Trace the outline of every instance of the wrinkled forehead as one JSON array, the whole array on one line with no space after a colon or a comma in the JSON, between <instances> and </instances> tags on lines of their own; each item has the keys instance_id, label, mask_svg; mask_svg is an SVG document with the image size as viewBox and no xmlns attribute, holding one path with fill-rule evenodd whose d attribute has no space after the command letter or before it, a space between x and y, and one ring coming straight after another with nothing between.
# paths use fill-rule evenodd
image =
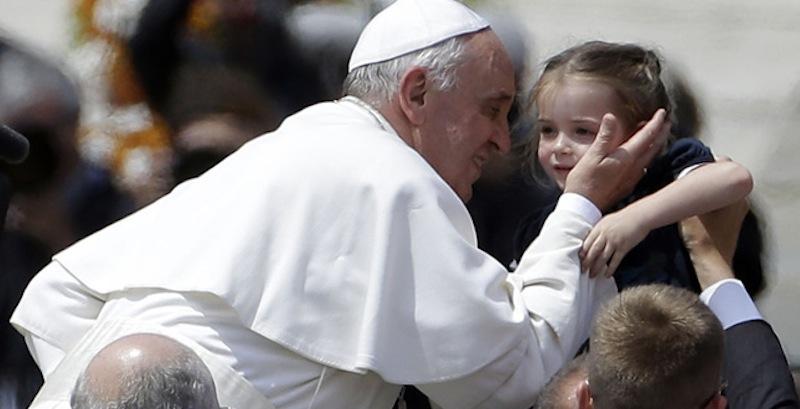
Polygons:
<instances>
[{"instance_id":1,"label":"wrinkled forehead","mask_svg":"<svg viewBox=\"0 0 800 409\"><path fill-rule=\"evenodd\" d=\"M508 93L513 96L515 89L514 67L509 54L496 34L490 28L471 35L466 44L467 49L464 63L461 70L473 75L477 75L483 83L474 85L480 85L491 88L495 91Z\"/></svg>"}]
</instances>

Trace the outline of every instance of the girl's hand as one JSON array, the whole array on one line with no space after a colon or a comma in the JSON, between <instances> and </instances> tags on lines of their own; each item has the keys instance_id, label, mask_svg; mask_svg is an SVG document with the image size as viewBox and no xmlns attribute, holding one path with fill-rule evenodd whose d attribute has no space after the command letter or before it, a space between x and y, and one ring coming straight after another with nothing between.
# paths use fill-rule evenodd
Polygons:
<instances>
[{"instance_id":1,"label":"girl's hand","mask_svg":"<svg viewBox=\"0 0 800 409\"><path fill-rule=\"evenodd\" d=\"M623 210L604 216L591 231L585 240L580 254L582 261L582 271L589 271L590 277L601 275L608 277L612 276L627 253L644 239L649 232L649 228L630 212Z\"/></svg>"}]
</instances>

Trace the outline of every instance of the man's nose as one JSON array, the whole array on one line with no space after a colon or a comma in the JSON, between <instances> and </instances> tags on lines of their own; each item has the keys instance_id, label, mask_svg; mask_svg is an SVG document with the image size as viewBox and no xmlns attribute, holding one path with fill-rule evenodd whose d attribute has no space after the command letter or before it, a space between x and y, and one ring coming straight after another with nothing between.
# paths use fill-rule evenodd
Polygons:
<instances>
[{"instance_id":1,"label":"man's nose","mask_svg":"<svg viewBox=\"0 0 800 409\"><path fill-rule=\"evenodd\" d=\"M498 152L503 155L507 154L510 150L511 146L511 139L509 127L507 120L503 120L502 123L497 126L496 130L492 133L491 141L495 146Z\"/></svg>"}]
</instances>

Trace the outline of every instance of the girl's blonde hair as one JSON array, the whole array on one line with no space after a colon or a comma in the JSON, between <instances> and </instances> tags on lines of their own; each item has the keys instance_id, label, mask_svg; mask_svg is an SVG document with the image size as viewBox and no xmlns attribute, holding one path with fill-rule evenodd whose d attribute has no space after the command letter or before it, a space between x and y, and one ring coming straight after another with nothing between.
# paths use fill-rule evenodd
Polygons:
<instances>
[{"instance_id":1,"label":"girl's blonde hair","mask_svg":"<svg viewBox=\"0 0 800 409\"><path fill-rule=\"evenodd\" d=\"M571 48L549 59L540 78L534 87L532 97L534 103L545 93L567 78L580 78L605 83L614 89L622 102L620 109L621 119L627 126L634 126L640 122L649 120L660 107L671 111L671 103L665 86L661 79L661 63L655 52L633 44L620 44L597 41L591 41Z\"/></svg>"}]
</instances>

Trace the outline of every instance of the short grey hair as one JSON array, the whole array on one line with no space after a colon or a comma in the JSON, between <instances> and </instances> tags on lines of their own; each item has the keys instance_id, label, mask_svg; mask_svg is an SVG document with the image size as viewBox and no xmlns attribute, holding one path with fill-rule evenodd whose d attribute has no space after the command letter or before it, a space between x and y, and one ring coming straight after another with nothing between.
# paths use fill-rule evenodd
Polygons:
<instances>
[{"instance_id":1,"label":"short grey hair","mask_svg":"<svg viewBox=\"0 0 800 409\"><path fill-rule=\"evenodd\" d=\"M428 69L428 77L439 90L445 90L449 89L457 84L456 69L464 61L466 53L466 41L469 35L462 35L441 42L418 51L407 54L387 61L365 65L357 68L350 72L345 79L343 87L343 94L357 97L374 106L379 106L389 101L397 93L401 76L412 67L423 67Z\"/></svg>"},{"instance_id":2,"label":"short grey hair","mask_svg":"<svg viewBox=\"0 0 800 409\"><path fill-rule=\"evenodd\" d=\"M85 370L78 379L72 393L70 404L73 409L218 409L215 387L211 374L203 362L194 354L184 353L163 361L158 365L140 368L120 378L120 395L115 397L102 396L102 392L93 387L91 378Z\"/></svg>"}]
</instances>

